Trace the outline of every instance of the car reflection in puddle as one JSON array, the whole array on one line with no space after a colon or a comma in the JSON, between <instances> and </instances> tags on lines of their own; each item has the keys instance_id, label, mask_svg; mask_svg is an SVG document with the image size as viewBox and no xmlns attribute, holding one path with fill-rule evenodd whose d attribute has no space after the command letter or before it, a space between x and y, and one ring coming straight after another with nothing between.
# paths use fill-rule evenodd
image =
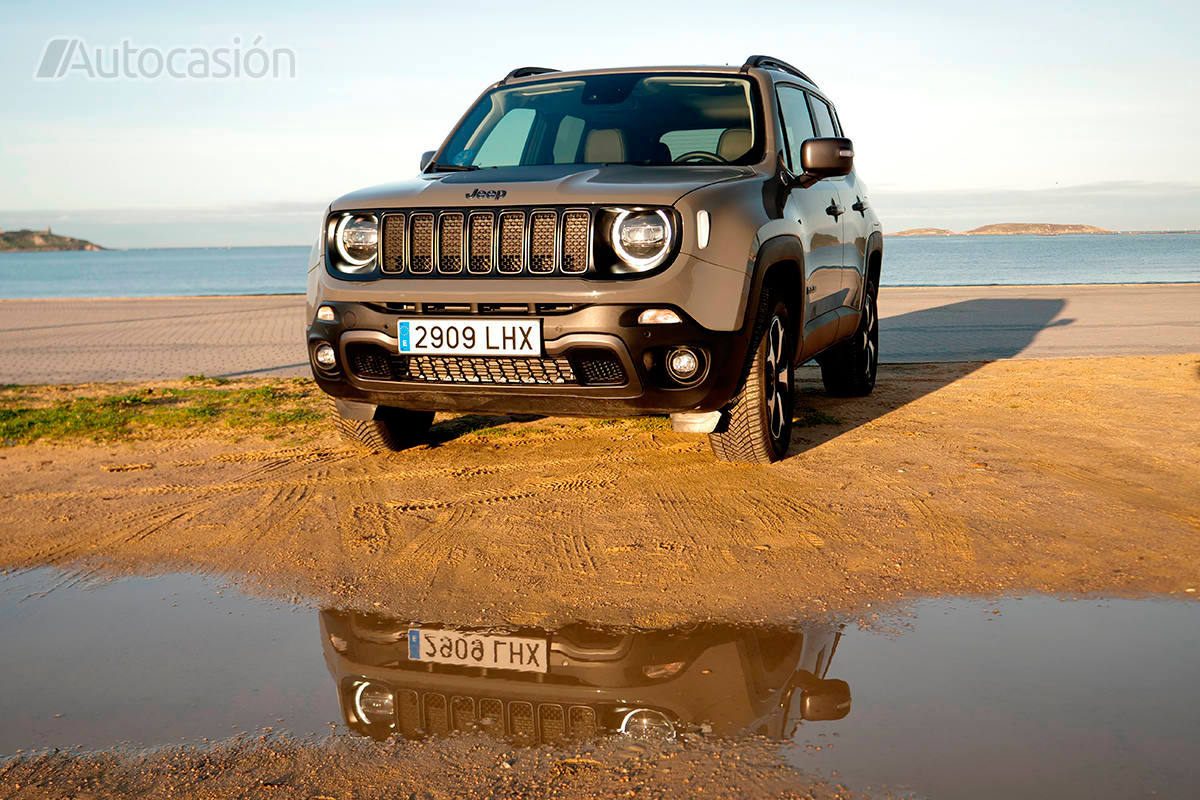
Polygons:
<instances>
[{"instance_id":1,"label":"car reflection in puddle","mask_svg":"<svg viewBox=\"0 0 1200 800\"><path fill-rule=\"evenodd\" d=\"M328 667L335 680L344 723L353 731L376 739L446 735L453 731L484 731L519 744L553 743L612 734L668 739L691 730L723 736L758 735L787 740L801 723L841 719L851 711L849 684L828 674L842 634L836 625L810 625L796 631L706 625L686 630L615 632L576 624L551 632L528 630L499 634L492 631L445 630L377 616L323 610L320 615L322 642Z\"/></svg>"}]
</instances>

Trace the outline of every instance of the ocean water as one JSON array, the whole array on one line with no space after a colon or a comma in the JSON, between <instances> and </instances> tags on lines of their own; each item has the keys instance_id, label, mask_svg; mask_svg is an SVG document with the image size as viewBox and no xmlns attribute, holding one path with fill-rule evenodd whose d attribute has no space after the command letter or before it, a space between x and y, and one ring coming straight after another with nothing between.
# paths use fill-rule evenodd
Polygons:
<instances>
[{"instance_id":1,"label":"ocean water","mask_svg":"<svg viewBox=\"0 0 1200 800\"><path fill-rule=\"evenodd\" d=\"M882 282L886 286L923 286L1120 283L1200 282L1200 235L1156 234L1152 235L1102 235L958 237L890 237L885 241ZM47 253L0 253L0 298L22 298L223 295L303 293L309 247L287 247L150 249L118 251Z\"/></svg>"}]
</instances>

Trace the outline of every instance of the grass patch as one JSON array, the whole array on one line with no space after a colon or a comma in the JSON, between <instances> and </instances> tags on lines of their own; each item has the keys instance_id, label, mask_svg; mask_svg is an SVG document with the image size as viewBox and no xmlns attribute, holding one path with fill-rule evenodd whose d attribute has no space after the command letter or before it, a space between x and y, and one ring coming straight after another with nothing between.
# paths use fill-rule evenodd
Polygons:
<instances>
[{"instance_id":1,"label":"grass patch","mask_svg":"<svg viewBox=\"0 0 1200 800\"><path fill-rule=\"evenodd\" d=\"M233 382L193 376L178 382L143 386L130 393L128 387L92 385L81 387L33 386L0 388L0 439L5 445L24 444L39 440L89 438L99 442L132 439L170 438L197 433L260 433L274 437L284 434L311 434L311 427L326 420L327 405L323 395L309 379L267 379Z\"/></svg>"}]
</instances>

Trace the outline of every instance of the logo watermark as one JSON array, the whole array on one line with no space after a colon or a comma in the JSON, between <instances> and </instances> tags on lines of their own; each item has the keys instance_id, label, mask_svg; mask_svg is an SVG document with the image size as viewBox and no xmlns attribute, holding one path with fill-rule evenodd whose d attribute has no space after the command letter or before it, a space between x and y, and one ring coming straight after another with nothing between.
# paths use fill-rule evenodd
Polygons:
<instances>
[{"instance_id":1,"label":"logo watermark","mask_svg":"<svg viewBox=\"0 0 1200 800\"><path fill-rule=\"evenodd\" d=\"M92 80L116 79L145 80L168 79L215 80L234 79L291 79L296 77L297 61L295 52L289 48L268 49L262 46L264 36L258 35L243 50L241 37L233 37L232 46L210 47L134 47L129 39L122 40L119 46L90 46L80 37L55 38L47 41L34 80L61 80L76 77Z\"/></svg>"}]
</instances>

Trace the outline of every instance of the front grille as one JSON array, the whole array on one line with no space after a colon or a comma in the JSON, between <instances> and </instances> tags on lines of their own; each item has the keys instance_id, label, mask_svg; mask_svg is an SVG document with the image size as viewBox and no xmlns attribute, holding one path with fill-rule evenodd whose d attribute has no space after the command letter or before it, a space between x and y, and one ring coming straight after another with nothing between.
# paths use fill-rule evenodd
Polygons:
<instances>
[{"instance_id":1,"label":"front grille","mask_svg":"<svg viewBox=\"0 0 1200 800\"><path fill-rule=\"evenodd\" d=\"M494 385L570 385L603 386L624 385L627 381L626 370L615 354L602 349L572 350L569 356L539 358L460 356L407 356L394 353L379 345L362 342L351 342L346 349L348 367L353 374L362 379L401 382Z\"/></svg>"},{"instance_id":2,"label":"front grille","mask_svg":"<svg viewBox=\"0 0 1200 800\"><path fill-rule=\"evenodd\" d=\"M477 698L467 695L449 695L439 692L402 689L396 693L397 725L400 732L407 736L431 735L444 737L453 731L462 732L480 730L498 736L511 738L522 744L538 742L551 743L569 739L594 738L599 732L597 710L591 706L552 702L536 704L521 700L507 701L492 697Z\"/></svg>"},{"instance_id":3,"label":"front grille","mask_svg":"<svg viewBox=\"0 0 1200 800\"><path fill-rule=\"evenodd\" d=\"M464 209L384 213L382 221L381 268L385 275L455 276L460 275L581 275L588 272L591 262L592 212L586 209L510 209L499 212Z\"/></svg>"},{"instance_id":4,"label":"front grille","mask_svg":"<svg viewBox=\"0 0 1200 800\"><path fill-rule=\"evenodd\" d=\"M443 356L405 356L394 354L375 344L353 343L347 346L347 357L350 370L358 377L373 380L408 382L513 385L570 385L579 383L571 364L567 357L547 358Z\"/></svg>"}]
</instances>

